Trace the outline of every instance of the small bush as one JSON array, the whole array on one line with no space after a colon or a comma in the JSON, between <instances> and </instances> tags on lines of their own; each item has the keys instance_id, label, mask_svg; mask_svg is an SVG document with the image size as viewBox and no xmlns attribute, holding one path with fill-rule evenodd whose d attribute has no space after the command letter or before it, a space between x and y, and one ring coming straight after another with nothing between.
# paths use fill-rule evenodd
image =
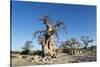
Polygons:
<instances>
[{"instance_id":1,"label":"small bush","mask_svg":"<svg viewBox=\"0 0 100 67\"><path fill-rule=\"evenodd\" d=\"M38 50L36 51L34 51L33 54L36 55L42 55L44 53L42 51Z\"/></svg>"},{"instance_id":2,"label":"small bush","mask_svg":"<svg viewBox=\"0 0 100 67\"><path fill-rule=\"evenodd\" d=\"M68 53L66 54L72 55L72 49L68 48L67 49L63 49L63 53Z\"/></svg>"},{"instance_id":3,"label":"small bush","mask_svg":"<svg viewBox=\"0 0 100 67\"><path fill-rule=\"evenodd\" d=\"M80 49L78 48L65 48L67 49L63 49L63 53L66 53L70 55L74 55L75 54L75 50L80 51Z\"/></svg>"},{"instance_id":4,"label":"small bush","mask_svg":"<svg viewBox=\"0 0 100 67\"><path fill-rule=\"evenodd\" d=\"M28 55L30 51L29 50L25 50L20 53L22 55Z\"/></svg>"}]
</instances>

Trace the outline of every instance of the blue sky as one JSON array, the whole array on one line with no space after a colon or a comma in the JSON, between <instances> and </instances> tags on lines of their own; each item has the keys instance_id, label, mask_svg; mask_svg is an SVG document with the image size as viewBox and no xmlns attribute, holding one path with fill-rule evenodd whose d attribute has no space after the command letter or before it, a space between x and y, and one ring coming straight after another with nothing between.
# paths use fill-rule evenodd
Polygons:
<instances>
[{"instance_id":1,"label":"blue sky","mask_svg":"<svg viewBox=\"0 0 100 67\"><path fill-rule=\"evenodd\" d=\"M34 38L32 39L33 35L33 34L35 31L44 29L44 26L38 18L42 17L44 15L48 15L53 19L53 23L54 22L59 19L63 20L63 21L65 25L67 30L67 34L64 33L64 31L61 31L59 34L59 41L64 41L71 38L72 37L77 38L79 40L82 35L88 35L94 39L94 45L96 42L96 6L82 5L66 4L55 4L45 3L33 2L17 1L13 1L12 4L12 50L21 49L21 47L23 47L25 42L28 40L32 40L35 49L41 49L41 48L36 39Z\"/></svg>"}]
</instances>

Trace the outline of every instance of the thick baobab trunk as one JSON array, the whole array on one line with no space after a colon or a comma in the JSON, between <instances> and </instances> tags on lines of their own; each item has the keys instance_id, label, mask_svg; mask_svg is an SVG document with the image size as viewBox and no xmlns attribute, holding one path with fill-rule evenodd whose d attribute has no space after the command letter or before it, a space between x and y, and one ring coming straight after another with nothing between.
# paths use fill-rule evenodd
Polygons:
<instances>
[{"instance_id":1,"label":"thick baobab trunk","mask_svg":"<svg viewBox=\"0 0 100 67\"><path fill-rule=\"evenodd\" d=\"M52 40L53 35L52 32L53 32L52 25L49 23L48 18L49 17L44 17L43 21L44 19L44 23L46 27L46 31L44 39L45 39L45 43L42 47L42 49L45 57L47 55L52 56L55 52L55 48L54 44Z\"/></svg>"},{"instance_id":2,"label":"thick baobab trunk","mask_svg":"<svg viewBox=\"0 0 100 67\"><path fill-rule=\"evenodd\" d=\"M55 48L53 44L50 44L42 46L43 56L43 57L46 56L53 56L54 53L55 55Z\"/></svg>"},{"instance_id":3,"label":"thick baobab trunk","mask_svg":"<svg viewBox=\"0 0 100 67\"><path fill-rule=\"evenodd\" d=\"M42 45L42 50L44 55L43 56L49 55L47 56L53 56L54 53L55 55L55 48L54 43L52 37L54 36L50 37L46 37L47 39L44 45Z\"/></svg>"}]
</instances>

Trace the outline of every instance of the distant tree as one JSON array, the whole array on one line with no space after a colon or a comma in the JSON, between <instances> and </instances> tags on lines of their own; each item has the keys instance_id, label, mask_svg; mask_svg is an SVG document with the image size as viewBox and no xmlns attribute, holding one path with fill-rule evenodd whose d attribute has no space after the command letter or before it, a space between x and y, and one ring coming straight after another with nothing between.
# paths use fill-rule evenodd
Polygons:
<instances>
[{"instance_id":1,"label":"distant tree","mask_svg":"<svg viewBox=\"0 0 100 67\"><path fill-rule=\"evenodd\" d=\"M64 42L63 41L59 48L62 50L63 48L63 52L66 53L70 54L74 54L74 52L77 48L76 47L80 45L79 41L76 40L78 39L72 38L71 39Z\"/></svg>"},{"instance_id":2,"label":"distant tree","mask_svg":"<svg viewBox=\"0 0 100 67\"><path fill-rule=\"evenodd\" d=\"M65 48L70 47L71 48L75 47L76 44L77 46L81 44L76 40L78 39L72 38L71 39L61 43L60 47L58 48Z\"/></svg>"},{"instance_id":3,"label":"distant tree","mask_svg":"<svg viewBox=\"0 0 100 67\"><path fill-rule=\"evenodd\" d=\"M72 38L70 40L66 41L66 45L72 48L75 48L76 44L77 46L81 44L76 40L78 39Z\"/></svg>"},{"instance_id":4,"label":"distant tree","mask_svg":"<svg viewBox=\"0 0 100 67\"><path fill-rule=\"evenodd\" d=\"M82 40L84 44L84 48L87 49L90 42L91 44L93 41L93 39L88 36L82 36L81 38L81 42Z\"/></svg>"},{"instance_id":5,"label":"distant tree","mask_svg":"<svg viewBox=\"0 0 100 67\"><path fill-rule=\"evenodd\" d=\"M33 48L32 41L26 41L24 47L22 47L23 50L21 54L29 54L32 48Z\"/></svg>"}]
</instances>

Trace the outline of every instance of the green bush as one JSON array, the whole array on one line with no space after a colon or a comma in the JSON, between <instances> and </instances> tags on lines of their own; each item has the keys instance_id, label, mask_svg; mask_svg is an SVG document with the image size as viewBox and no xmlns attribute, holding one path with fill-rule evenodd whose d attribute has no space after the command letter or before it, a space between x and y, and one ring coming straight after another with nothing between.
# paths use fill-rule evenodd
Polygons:
<instances>
[{"instance_id":1,"label":"green bush","mask_svg":"<svg viewBox=\"0 0 100 67\"><path fill-rule=\"evenodd\" d=\"M72 49L70 48L66 48L68 49L63 49L63 53L68 53L66 54L72 55Z\"/></svg>"},{"instance_id":2,"label":"green bush","mask_svg":"<svg viewBox=\"0 0 100 67\"><path fill-rule=\"evenodd\" d=\"M75 50L80 51L82 49L76 48L65 48L67 49L63 49L63 53L66 53L70 55L74 55L75 54Z\"/></svg>"},{"instance_id":3,"label":"green bush","mask_svg":"<svg viewBox=\"0 0 100 67\"><path fill-rule=\"evenodd\" d=\"M32 53L35 55L42 55L44 53L40 50L37 50Z\"/></svg>"},{"instance_id":4,"label":"green bush","mask_svg":"<svg viewBox=\"0 0 100 67\"><path fill-rule=\"evenodd\" d=\"M21 52L21 55L28 55L30 51L31 50L25 50Z\"/></svg>"}]
</instances>

